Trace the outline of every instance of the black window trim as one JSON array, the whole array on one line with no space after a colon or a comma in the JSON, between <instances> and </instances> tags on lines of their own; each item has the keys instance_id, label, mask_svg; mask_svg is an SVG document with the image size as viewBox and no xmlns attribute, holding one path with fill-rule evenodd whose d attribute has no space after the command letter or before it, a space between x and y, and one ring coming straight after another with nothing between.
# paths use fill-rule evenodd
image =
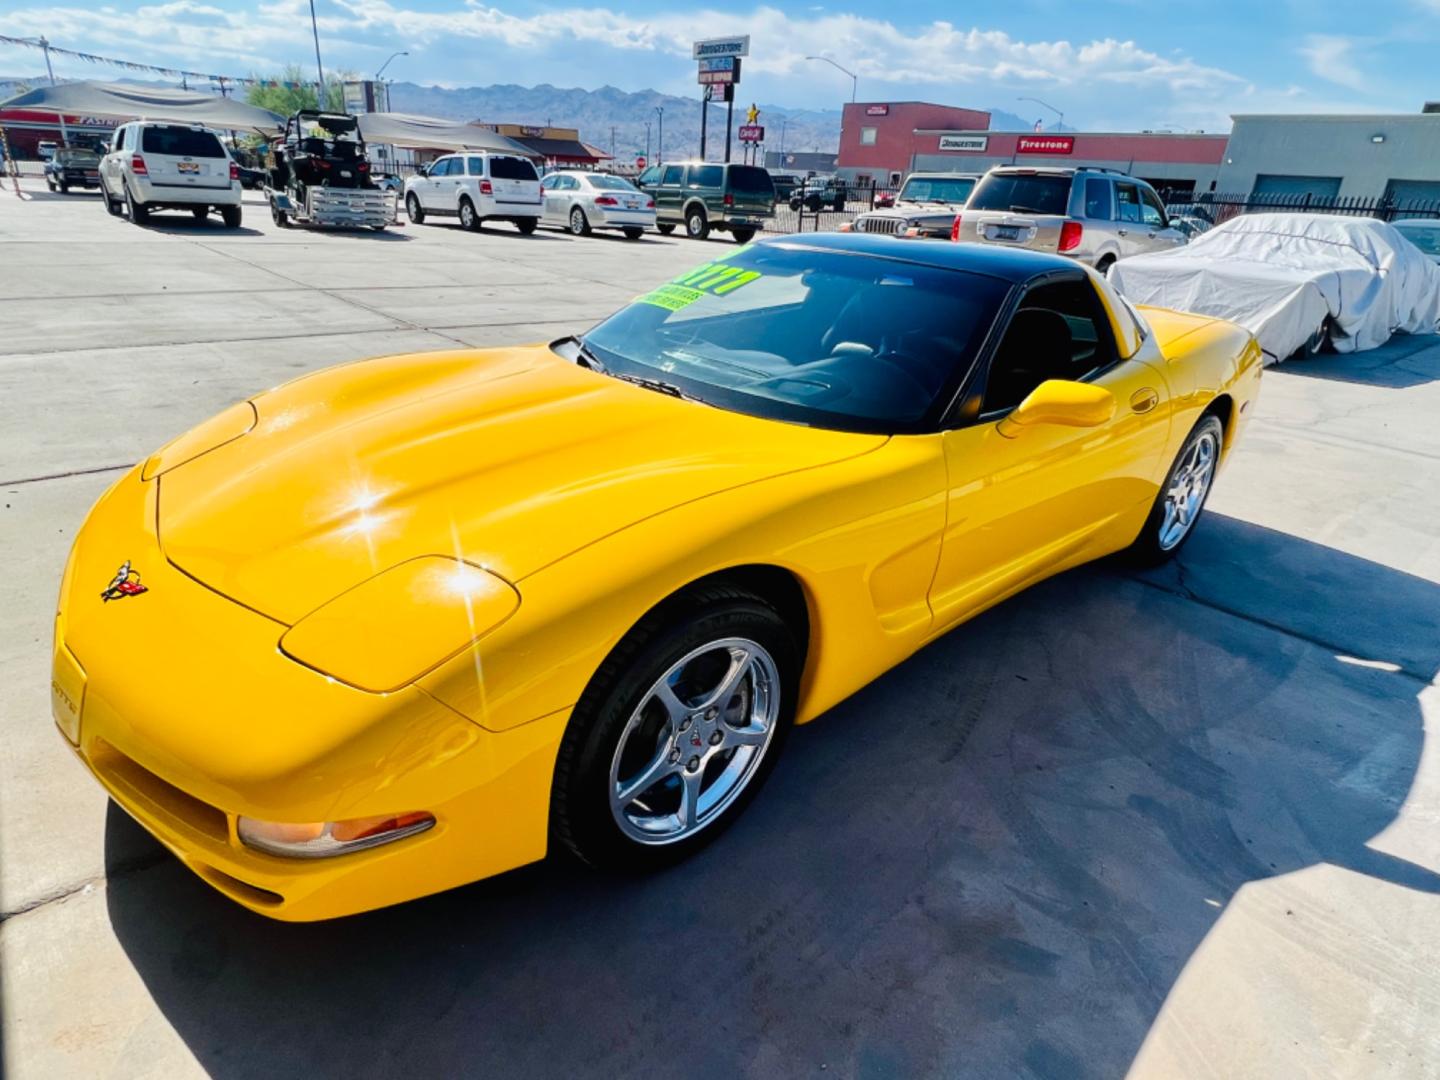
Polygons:
<instances>
[{"instance_id":1,"label":"black window trim","mask_svg":"<svg viewBox=\"0 0 1440 1080\"><path fill-rule=\"evenodd\" d=\"M1114 370L1130 358L1122 356L1103 302L1087 274L1081 269L1058 268L1031 278L1012 289L990 329L967 378L963 382L951 405L943 415L942 430L954 430L997 422L1014 411L1015 406L981 412L992 362L1005 333L998 328L1008 330L1012 319L1023 306L1025 298L1039 287L1080 281L1090 290L1100 339L1096 345L1108 347L1112 361L1088 373L1080 382L1090 382Z\"/></svg>"}]
</instances>

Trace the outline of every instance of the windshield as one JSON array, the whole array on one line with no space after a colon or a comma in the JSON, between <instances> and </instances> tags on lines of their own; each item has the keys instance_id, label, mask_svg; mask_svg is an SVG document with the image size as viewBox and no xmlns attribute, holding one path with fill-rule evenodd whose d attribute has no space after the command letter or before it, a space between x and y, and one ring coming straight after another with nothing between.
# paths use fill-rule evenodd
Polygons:
<instances>
[{"instance_id":1,"label":"windshield","mask_svg":"<svg viewBox=\"0 0 1440 1080\"><path fill-rule=\"evenodd\" d=\"M583 341L611 373L662 381L699 400L738 412L844 430L891 433L923 429L925 420L943 408L972 363L1009 285L995 278L874 257L762 244L736 250L649 292L588 333Z\"/></svg>"},{"instance_id":2,"label":"windshield","mask_svg":"<svg viewBox=\"0 0 1440 1080\"><path fill-rule=\"evenodd\" d=\"M1440 255L1440 222L1420 224L1396 223L1396 227L1406 238L1423 252L1430 255Z\"/></svg>"},{"instance_id":3,"label":"windshield","mask_svg":"<svg viewBox=\"0 0 1440 1080\"><path fill-rule=\"evenodd\" d=\"M98 162L99 158L95 152L86 149L64 148L56 151L56 160L61 163L76 164L93 164Z\"/></svg>"},{"instance_id":4,"label":"windshield","mask_svg":"<svg viewBox=\"0 0 1440 1080\"><path fill-rule=\"evenodd\" d=\"M899 200L917 202L933 202L959 205L963 205L969 197L976 184L975 178L947 177L942 178L930 177L913 177L906 181L899 195Z\"/></svg>"},{"instance_id":5,"label":"windshield","mask_svg":"<svg viewBox=\"0 0 1440 1080\"><path fill-rule=\"evenodd\" d=\"M1009 211L1021 213L1067 214L1071 182L1068 176L1035 174L991 173L982 178L969 200L967 209Z\"/></svg>"},{"instance_id":6,"label":"windshield","mask_svg":"<svg viewBox=\"0 0 1440 1080\"><path fill-rule=\"evenodd\" d=\"M602 174L590 174L587 179L591 187L599 190L622 191L634 192L638 190L626 179L612 175Z\"/></svg>"}]
</instances>

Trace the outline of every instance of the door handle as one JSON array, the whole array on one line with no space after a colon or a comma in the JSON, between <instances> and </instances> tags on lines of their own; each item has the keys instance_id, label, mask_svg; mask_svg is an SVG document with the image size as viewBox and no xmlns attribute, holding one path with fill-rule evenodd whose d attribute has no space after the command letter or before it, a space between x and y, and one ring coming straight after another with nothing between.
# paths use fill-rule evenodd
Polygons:
<instances>
[{"instance_id":1,"label":"door handle","mask_svg":"<svg viewBox=\"0 0 1440 1080\"><path fill-rule=\"evenodd\" d=\"M1128 231L1124 229L1117 229L1117 235L1123 237L1128 235Z\"/></svg>"},{"instance_id":2,"label":"door handle","mask_svg":"<svg viewBox=\"0 0 1440 1080\"><path fill-rule=\"evenodd\" d=\"M1159 398L1156 390L1147 387L1136 391L1129 401L1134 412L1143 414L1154 408L1158 403Z\"/></svg>"}]
</instances>

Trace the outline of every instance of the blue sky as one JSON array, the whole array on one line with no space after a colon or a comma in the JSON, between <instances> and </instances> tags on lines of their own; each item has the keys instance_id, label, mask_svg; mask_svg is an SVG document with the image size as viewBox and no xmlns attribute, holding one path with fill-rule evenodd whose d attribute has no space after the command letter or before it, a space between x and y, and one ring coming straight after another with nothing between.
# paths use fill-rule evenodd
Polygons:
<instances>
[{"instance_id":1,"label":"blue sky","mask_svg":"<svg viewBox=\"0 0 1440 1080\"><path fill-rule=\"evenodd\" d=\"M907 4L801 3L785 6L617 0L605 7L523 0L316 0L326 66L372 74L394 49L410 51L390 66L386 77L454 86L509 83L696 92L689 42L696 37L745 32L752 34L752 56L745 63L743 97L790 106L832 109L849 96L849 79L805 55L823 53L858 73L861 100L917 99L1013 111L1053 121L1053 115L1019 97L1039 97L1064 111L1067 124L1086 130L1127 130L1155 127L1225 130L1232 112L1299 111L1416 111L1426 96L1440 97L1440 81L1430 80L1440 39L1440 0L1379 0L1363 5L1291 0L1210 0L1181 4L1134 0L913 0ZM272 71L287 63L314 64L306 0L175 0L153 3L0 0L0 35L47 35L56 45L138 61L229 74ZM0 44L0 73L39 71L39 53ZM57 75L101 78L120 73L71 60L58 63Z\"/></svg>"}]
</instances>

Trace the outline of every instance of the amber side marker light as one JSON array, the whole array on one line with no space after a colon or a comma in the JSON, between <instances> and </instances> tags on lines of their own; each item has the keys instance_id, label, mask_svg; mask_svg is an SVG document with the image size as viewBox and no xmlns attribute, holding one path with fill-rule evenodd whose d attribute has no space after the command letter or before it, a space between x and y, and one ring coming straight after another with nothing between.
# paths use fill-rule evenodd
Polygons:
<instances>
[{"instance_id":1,"label":"amber side marker light","mask_svg":"<svg viewBox=\"0 0 1440 1080\"><path fill-rule=\"evenodd\" d=\"M435 818L427 812L409 812L331 822L285 823L269 822L241 816L236 824L239 837L246 846L280 856L306 858L328 857L373 847L415 835L435 825Z\"/></svg>"}]
</instances>

